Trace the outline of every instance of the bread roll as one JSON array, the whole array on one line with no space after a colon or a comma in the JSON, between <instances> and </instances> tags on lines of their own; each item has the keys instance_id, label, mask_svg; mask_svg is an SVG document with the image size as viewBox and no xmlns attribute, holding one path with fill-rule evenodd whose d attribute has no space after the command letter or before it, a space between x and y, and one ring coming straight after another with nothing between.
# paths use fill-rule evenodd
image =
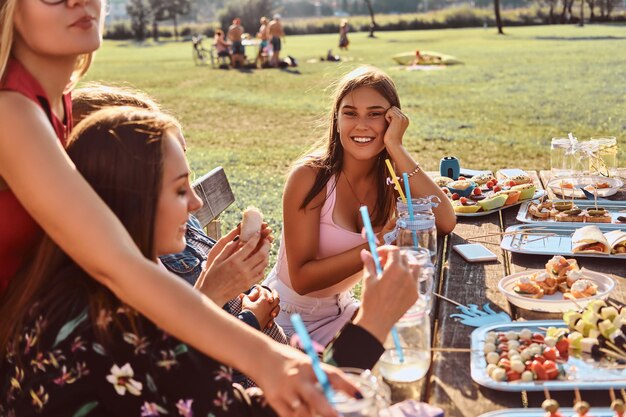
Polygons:
<instances>
[{"instance_id":1,"label":"bread roll","mask_svg":"<svg viewBox=\"0 0 626 417\"><path fill-rule=\"evenodd\" d=\"M250 240L256 232L260 232L263 221L263 216L259 209L251 206L246 209L242 214L241 230L240 235L240 239L242 242L246 242Z\"/></svg>"}]
</instances>

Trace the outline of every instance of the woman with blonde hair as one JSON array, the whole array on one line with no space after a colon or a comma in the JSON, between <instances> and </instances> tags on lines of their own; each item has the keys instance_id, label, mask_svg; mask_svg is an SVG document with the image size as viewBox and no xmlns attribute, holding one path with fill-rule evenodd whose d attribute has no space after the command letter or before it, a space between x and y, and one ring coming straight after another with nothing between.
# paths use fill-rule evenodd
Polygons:
<instances>
[{"instance_id":1,"label":"woman with blonde hair","mask_svg":"<svg viewBox=\"0 0 626 417\"><path fill-rule=\"evenodd\" d=\"M206 298L144 257L123 226L76 170L64 151L64 145L72 126L70 90L89 67L93 53L100 45L104 14L101 0L0 0L0 285L5 289L10 281L20 279L18 273L32 257L44 231L84 270L122 300L170 333L215 359L238 368L253 378L264 389L267 400L280 415L291 415L295 408L306 408L325 416L336 415L315 386L316 380L306 355L280 345L239 323ZM332 381L346 388L344 377L333 369L329 369ZM238 247L235 254L251 250L249 246L234 243ZM224 265L214 263L208 268L222 268L223 273L229 274ZM257 277L248 277L251 282L242 282L242 288L248 288ZM248 244L254 248L260 239L258 235ZM0 350L5 348L6 340L0 342ZM0 326L6 326L8 320L1 320Z\"/></svg>"}]
</instances>

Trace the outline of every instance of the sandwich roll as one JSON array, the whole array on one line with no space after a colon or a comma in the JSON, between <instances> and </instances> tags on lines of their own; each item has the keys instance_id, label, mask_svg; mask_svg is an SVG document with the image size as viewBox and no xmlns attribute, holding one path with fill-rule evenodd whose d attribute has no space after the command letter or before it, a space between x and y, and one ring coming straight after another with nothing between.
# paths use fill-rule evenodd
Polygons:
<instances>
[{"instance_id":1,"label":"sandwich roll","mask_svg":"<svg viewBox=\"0 0 626 417\"><path fill-rule=\"evenodd\" d=\"M261 231L263 220L263 216L259 209L251 206L244 210L242 214L241 230L240 235L240 240L245 243L249 241L253 236L256 233Z\"/></svg>"},{"instance_id":2,"label":"sandwich roll","mask_svg":"<svg viewBox=\"0 0 626 417\"><path fill-rule=\"evenodd\" d=\"M577 229L572 236L572 253L599 253L610 254L610 247L606 238L598 227L594 225L590 225Z\"/></svg>"},{"instance_id":3,"label":"sandwich roll","mask_svg":"<svg viewBox=\"0 0 626 417\"><path fill-rule=\"evenodd\" d=\"M607 240L612 254L626 256L626 232L619 230L614 230L604 234Z\"/></svg>"}]
</instances>

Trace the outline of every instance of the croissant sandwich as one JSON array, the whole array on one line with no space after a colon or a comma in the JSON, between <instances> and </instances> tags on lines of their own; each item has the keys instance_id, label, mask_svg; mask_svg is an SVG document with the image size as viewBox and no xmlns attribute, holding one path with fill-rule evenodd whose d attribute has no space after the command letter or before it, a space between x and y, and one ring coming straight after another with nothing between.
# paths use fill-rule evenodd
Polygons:
<instances>
[{"instance_id":1,"label":"croissant sandwich","mask_svg":"<svg viewBox=\"0 0 626 417\"><path fill-rule=\"evenodd\" d=\"M577 229L572 236L572 253L597 253L610 254L610 247L606 237L602 233L598 227L594 225L590 225Z\"/></svg>"}]
</instances>

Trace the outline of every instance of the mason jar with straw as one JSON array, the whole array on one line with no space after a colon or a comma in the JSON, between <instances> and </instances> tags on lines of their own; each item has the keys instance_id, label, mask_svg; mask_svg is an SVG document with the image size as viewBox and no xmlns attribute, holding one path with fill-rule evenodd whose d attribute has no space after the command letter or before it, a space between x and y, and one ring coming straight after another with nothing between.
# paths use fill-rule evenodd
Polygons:
<instances>
[{"instance_id":1,"label":"mason jar with straw","mask_svg":"<svg viewBox=\"0 0 626 417\"><path fill-rule=\"evenodd\" d=\"M341 369L349 380L357 387L363 398L355 398L348 396L341 392L335 392L331 402L336 410L341 416L348 417L378 417L381 411L390 405L390 391L388 386L382 383L368 370L342 367Z\"/></svg>"},{"instance_id":2,"label":"mason jar with straw","mask_svg":"<svg viewBox=\"0 0 626 417\"><path fill-rule=\"evenodd\" d=\"M430 366L431 360L431 343L430 316L416 308L410 308L396 324L399 339L403 354L403 358L399 357L395 348L394 342L390 336L384 344L385 350L378 363L378 369L385 380L392 383L404 383L417 381L425 376Z\"/></svg>"},{"instance_id":3,"label":"mason jar with straw","mask_svg":"<svg viewBox=\"0 0 626 417\"><path fill-rule=\"evenodd\" d=\"M394 326L397 330L397 338L388 337L384 344L385 350L378 363L379 370L385 380L393 387L398 383L407 383L417 381L425 376L431 364L431 355L430 351L431 341L430 318L429 314L432 306L432 301L434 281L434 268L430 260L430 253L427 249L414 247L400 248L400 256L405 260L407 265L413 273L418 285L419 297L415 304L411 306ZM398 356L397 343L401 346L403 357Z\"/></svg>"},{"instance_id":4,"label":"mason jar with straw","mask_svg":"<svg viewBox=\"0 0 626 417\"><path fill-rule=\"evenodd\" d=\"M430 253L432 265L435 265L437 261L437 231L435 223L435 216L431 214L415 213L412 219L409 214L405 214L399 217L396 223L397 232L396 245L400 247L418 247L427 249Z\"/></svg>"}]
</instances>

